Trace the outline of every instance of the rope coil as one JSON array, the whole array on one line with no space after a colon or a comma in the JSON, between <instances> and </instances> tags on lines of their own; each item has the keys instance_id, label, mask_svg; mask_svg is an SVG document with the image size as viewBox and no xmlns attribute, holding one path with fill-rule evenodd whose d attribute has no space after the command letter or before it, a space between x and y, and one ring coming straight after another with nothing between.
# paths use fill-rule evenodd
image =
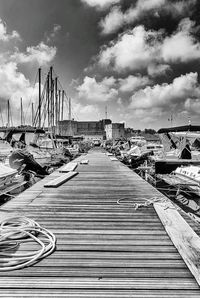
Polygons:
<instances>
[{"instance_id":1,"label":"rope coil","mask_svg":"<svg viewBox=\"0 0 200 298\"><path fill-rule=\"evenodd\" d=\"M53 233L42 227L38 223L31 219L24 217L14 217L4 221L0 225L0 272L23 268L34 264L38 261L45 257L49 255L55 250L56 244L56 239ZM29 252L18 253L15 251L24 245L24 244L29 242L35 243L41 247L36 250Z\"/></svg>"}]
</instances>

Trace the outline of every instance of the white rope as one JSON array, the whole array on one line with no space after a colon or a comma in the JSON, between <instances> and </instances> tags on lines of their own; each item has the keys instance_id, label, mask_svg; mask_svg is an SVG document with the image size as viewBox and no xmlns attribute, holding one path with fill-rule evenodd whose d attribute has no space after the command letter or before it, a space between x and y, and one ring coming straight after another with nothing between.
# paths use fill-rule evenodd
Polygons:
<instances>
[{"instance_id":1,"label":"white rope","mask_svg":"<svg viewBox=\"0 0 200 298\"><path fill-rule=\"evenodd\" d=\"M136 210L139 208L145 208L150 206L156 203L161 203L161 206L165 209L174 209L179 210L180 208L176 206L171 202L170 202L168 198L165 198L153 197L149 199L144 198L140 198L146 201L143 203L135 203L135 200L137 199L122 198L117 201L117 204L127 206L132 207Z\"/></svg>"},{"instance_id":2,"label":"white rope","mask_svg":"<svg viewBox=\"0 0 200 298\"><path fill-rule=\"evenodd\" d=\"M38 223L31 219L24 217L14 217L9 219L2 222L0 226L0 272L23 268L32 265L41 259L47 256L53 252L56 246L56 239L53 233L42 227ZM40 247L38 250L24 253L17 253L13 250L19 249L23 244L28 242L33 242L37 243Z\"/></svg>"}]
</instances>

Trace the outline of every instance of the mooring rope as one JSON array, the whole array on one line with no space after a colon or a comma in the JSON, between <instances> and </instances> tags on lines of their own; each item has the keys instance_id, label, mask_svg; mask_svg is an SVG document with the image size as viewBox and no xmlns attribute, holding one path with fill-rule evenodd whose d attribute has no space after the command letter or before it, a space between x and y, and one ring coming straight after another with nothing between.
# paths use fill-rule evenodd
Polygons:
<instances>
[{"instance_id":1,"label":"mooring rope","mask_svg":"<svg viewBox=\"0 0 200 298\"><path fill-rule=\"evenodd\" d=\"M135 197L134 199L128 198L122 198L117 201L117 204L126 206L131 207L132 207L136 210L139 208L144 208L149 207L154 204L157 203L161 203L162 207L164 207L164 209L169 209L167 208L179 210L180 209L177 205L176 207L172 202L170 202L168 198L165 198L153 197L149 199L145 198L140 198L146 201L143 203L136 203L135 201Z\"/></svg>"},{"instance_id":2,"label":"mooring rope","mask_svg":"<svg viewBox=\"0 0 200 298\"><path fill-rule=\"evenodd\" d=\"M41 259L47 256L53 252L56 246L56 239L53 233L42 227L38 223L33 220L26 217L13 217L1 222L0 227L0 272L23 268L34 264ZM17 250L19 250L21 245L22 248L24 244L30 242L34 243L34 248L36 243L42 248L35 250L33 247L33 251L29 252L18 253Z\"/></svg>"}]
</instances>

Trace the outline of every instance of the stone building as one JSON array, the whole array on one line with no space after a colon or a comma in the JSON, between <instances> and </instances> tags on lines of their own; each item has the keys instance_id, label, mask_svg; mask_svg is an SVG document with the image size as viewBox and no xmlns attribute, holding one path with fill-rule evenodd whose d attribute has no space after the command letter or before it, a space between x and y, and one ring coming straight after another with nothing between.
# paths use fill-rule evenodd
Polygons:
<instances>
[{"instance_id":1,"label":"stone building","mask_svg":"<svg viewBox=\"0 0 200 298\"><path fill-rule=\"evenodd\" d=\"M67 120L59 121L59 131L62 136L83 136L85 140L89 140L98 139L102 140L106 138L105 126L111 123L111 119L102 119L104 120L96 121L83 121Z\"/></svg>"},{"instance_id":2,"label":"stone building","mask_svg":"<svg viewBox=\"0 0 200 298\"><path fill-rule=\"evenodd\" d=\"M125 127L124 123L110 123L105 126L106 135L106 139L109 140L123 139L125 136Z\"/></svg>"}]
</instances>

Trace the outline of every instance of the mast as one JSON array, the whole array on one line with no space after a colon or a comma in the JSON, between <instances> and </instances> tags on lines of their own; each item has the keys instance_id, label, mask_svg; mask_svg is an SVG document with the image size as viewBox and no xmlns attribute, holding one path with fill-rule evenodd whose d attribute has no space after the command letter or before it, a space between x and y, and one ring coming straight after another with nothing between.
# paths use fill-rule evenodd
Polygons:
<instances>
[{"instance_id":1,"label":"mast","mask_svg":"<svg viewBox=\"0 0 200 298\"><path fill-rule=\"evenodd\" d=\"M61 115L61 119L63 122L63 114L64 100L64 90L62 90L62 102Z\"/></svg>"},{"instance_id":2,"label":"mast","mask_svg":"<svg viewBox=\"0 0 200 298\"><path fill-rule=\"evenodd\" d=\"M53 69L51 65L50 70L50 121L51 125L50 125L52 128L53 129L54 122L53 111L53 106L54 102L53 98L54 94L52 93L54 93L53 78Z\"/></svg>"},{"instance_id":3,"label":"mast","mask_svg":"<svg viewBox=\"0 0 200 298\"><path fill-rule=\"evenodd\" d=\"M47 106L48 123L48 129L51 125L50 120L50 96L49 98L50 91L49 93L50 89L49 91L50 87L49 81L50 75L48 71L47 80L47 88L46 92Z\"/></svg>"},{"instance_id":4,"label":"mast","mask_svg":"<svg viewBox=\"0 0 200 298\"><path fill-rule=\"evenodd\" d=\"M59 123L61 119L61 113L60 115L61 111L61 105L60 107L61 103L61 90L59 90L58 93L58 134L60 134L60 127Z\"/></svg>"},{"instance_id":5,"label":"mast","mask_svg":"<svg viewBox=\"0 0 200 298\"><path fill-rule=\"evenodd\" d=\"M41 126L41 68L39 68L39 73L38 71L39 79L39 102L38 109L39 115L38 113L39 119L39 123L38 124L40 128Z\"/></svg>"},{"instance_id":6,"label":"mast","mask_svg":"<svg viewBox=\"0 0 200 298\"><path fill-rule=\"evenodd\" d=\"M21 110L20 108L21 112L21 127L23 124L23 111L22 98L21 99Z\"/></svg>"},{"instance_id":7,"label":"mast","mask_svg":"<svg viewBox=\"0 0 200 298\"><path fill-rule=\"evenodd\" d=\"M7 123L7 127L10 127L10 102L8 99L7 104L7 121L8 119Z\"/></svg>"},{"instance_id":8,"label":"mast","mask_svg":"<svg viewBox=\"0 0 200 298\"><path fill-rule=\"evenodd\" d=\"M69 120L69 134L70 136L73 135L72 127L71 118L71 99L69 96L69 116L68 114Z\"/></svg>"},{"instance_id":9,"label":"mast","mask_svg":"<svg viewBox=\"0 0 200 298\"><path fill-rule=\"evenodd\" d=\"M32 126L34 126L34 104L32 102Z\"/></svg>"},{"instance_id":10,"label":"mast","mask_svg":"<svg viewBox=\"0 0 200 298\"><path fill-rule=\"evenodd\" d=\"M57 134L58 126L58 92L57 87L58 83L58 79L56 76L55 81L55 130Z\"/></svg>"},{"instance_id":11,"label":"mast","mask_svg":"<svg viewBox=\"0 0 200 298\"><path fill-rule=\"evenodd\" d=\"M71 122L71 98L69 96L69 113L68 117Z\"/></svg>"},{"instance_id":12,"label":"mast","mask_svg":"<svg viewBox=\"0 0 200 298\"><path fill-rule=\"evenodd\" d=\"M105 119L107 119L107 106L105 106Z\"/></svg>"}]
</instances>

